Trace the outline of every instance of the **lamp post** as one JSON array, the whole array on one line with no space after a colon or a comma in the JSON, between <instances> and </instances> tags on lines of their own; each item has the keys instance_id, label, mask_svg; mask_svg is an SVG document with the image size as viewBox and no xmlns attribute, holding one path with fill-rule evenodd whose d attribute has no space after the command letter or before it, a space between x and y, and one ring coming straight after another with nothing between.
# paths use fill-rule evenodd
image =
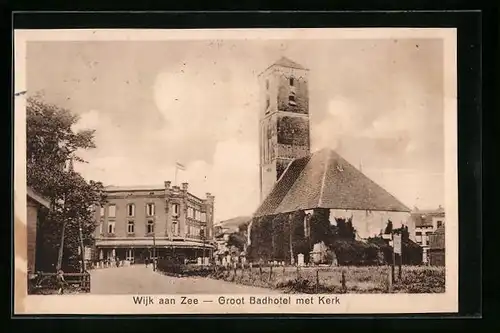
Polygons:
<instances>
[{"instance_id":1,"label":"lamp post","mask_svg":"<svg viewBox=\"0 0 500 333\"><path fill-rule=\"evenodd\" d=\"M156 251L155 234L155 227L153 223L153 271L156 271Z\"/></svg>"},{"instance_id":2,"label":"lamp post","mask_svg":"<svg viewBox=\"0 0 500 333\"><path fill-rule=\"evenodd\" d=\"M202 267L204 266L205 258L205 239L206 241L205 233L205 229L203 226L200 231L200 235L203 242L203 250L202 259L203 257L202 262Z\"/></svg>"}]
</instances>

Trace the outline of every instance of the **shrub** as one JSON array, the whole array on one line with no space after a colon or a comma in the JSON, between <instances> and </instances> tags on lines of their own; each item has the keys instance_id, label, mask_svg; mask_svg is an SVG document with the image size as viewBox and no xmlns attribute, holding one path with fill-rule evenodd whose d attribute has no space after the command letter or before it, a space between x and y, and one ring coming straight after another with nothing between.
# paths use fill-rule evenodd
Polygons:
<instances>
[{"instance_id":1,"label":"shrub","mask_svg":"<svg viewBox=\"0 0 500 333\"><path fill-rule=\"evenodd\" d=\"M336 255L339 265L348 265L352 266L363 265L380 265L384 263L381 259L380 252L380 248L375 244L352 240L338 240L333 242L332 248Z\"/></svg>"}]
</instances>

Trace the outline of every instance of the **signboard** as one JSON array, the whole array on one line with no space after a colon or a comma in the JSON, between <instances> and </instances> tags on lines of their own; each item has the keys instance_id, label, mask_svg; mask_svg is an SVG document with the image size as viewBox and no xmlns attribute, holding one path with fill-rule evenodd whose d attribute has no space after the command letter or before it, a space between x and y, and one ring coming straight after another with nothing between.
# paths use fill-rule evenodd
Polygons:
<instances>
[{"instance_id":1,"label":"signboard","mask_svg":"<svg viewBox=\"0 0 500 333\"><path fill-rule=\"evenodd\" d=\"M393 240L394 252L395 253L400 254L402 253L401 234L394 234Z\"/></svg>"}]
</instances>

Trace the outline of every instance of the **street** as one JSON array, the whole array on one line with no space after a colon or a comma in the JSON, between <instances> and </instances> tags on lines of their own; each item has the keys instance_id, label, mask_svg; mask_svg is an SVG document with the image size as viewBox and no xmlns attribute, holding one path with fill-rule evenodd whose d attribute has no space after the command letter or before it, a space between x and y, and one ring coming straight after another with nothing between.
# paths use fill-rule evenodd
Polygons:
<instances>
[{"instance_id":1,"label":"street","mask_svg":"<svg viewBox=\"0 0 500 333\"><path fill-rule=\"evenodd\" d=\"M116 267L91 270L91 293L94 294L197 294L252 294L277 293L277 291L262 288L240 285L224 281L198 277L192 277L180 278L163 275L157 272L153 271L151 266L146 268L143 264L126 267Z\"/></svg>"}]
</instances>

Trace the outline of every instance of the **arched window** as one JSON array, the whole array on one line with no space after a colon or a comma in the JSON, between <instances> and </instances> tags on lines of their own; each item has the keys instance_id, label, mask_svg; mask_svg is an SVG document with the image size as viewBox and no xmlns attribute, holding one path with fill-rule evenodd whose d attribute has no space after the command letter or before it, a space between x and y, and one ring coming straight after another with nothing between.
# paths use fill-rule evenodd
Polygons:
<instances>
[{"instance_id":1,"label":"arched window","mask_svg":"<svg viewBox=\"0 0 500 333\"><path fill-rule=\"evenodd\" d=\"M128 204L127 207L127 215L128 217L132 217L135 216L135 205L133 204Z\"/></svg>"}]
</instances>

